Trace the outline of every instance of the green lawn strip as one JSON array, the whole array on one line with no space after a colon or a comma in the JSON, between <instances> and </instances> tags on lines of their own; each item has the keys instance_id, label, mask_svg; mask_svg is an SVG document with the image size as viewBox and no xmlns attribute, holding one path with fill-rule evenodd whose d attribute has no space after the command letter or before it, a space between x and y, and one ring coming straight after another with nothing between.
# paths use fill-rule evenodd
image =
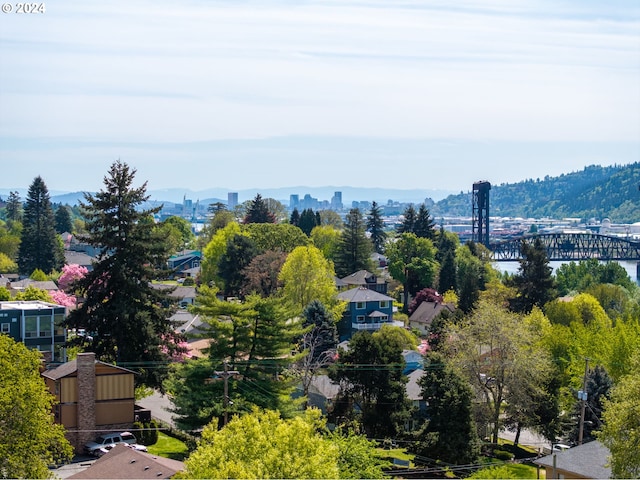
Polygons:
<instances>
[{"instance_id":1,"label":"green lawn strip","mask_svg":"<svg viewBox=\"0 0 640 480\"><path fill-rule=\"evenodd\" d=\"M150 454L172 459L182 461L188 456L188 450L186 444L181 441L167 435L159 431L158 436L158 441L153 445L147 447Z\"/></svg>"}]
</instances>

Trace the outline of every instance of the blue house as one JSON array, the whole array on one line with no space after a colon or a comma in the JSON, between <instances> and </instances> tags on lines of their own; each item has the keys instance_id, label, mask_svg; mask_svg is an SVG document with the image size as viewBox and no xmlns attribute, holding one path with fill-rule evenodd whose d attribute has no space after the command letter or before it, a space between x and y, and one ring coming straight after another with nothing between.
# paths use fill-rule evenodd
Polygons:
<instances>
[{"instance_id":1,"label":"blue house","mask_svg":"<svg viewBox=\"0 0 640 480\"><path fill-rule=\"evenodd\" d=\"M1 301L0 306L0 333L8 335L18 342L24 343L27 347L39 350L42 354L45 362L66 362L65 344L66 340L66 331L62 325L66 315L66 308L58 305L41 301Z\"/></svg>"},{"instance_id":2,"label":"blue house","mask_svg":"<svg viewBox=\"0 0 640 480\"><path fill-rule=\"evenodd\" d=\"M187 251L184 251L170 257L168 261L168 268L173 271L175 275L183 277L188 276L186 273L187 271L195 268L199 268L202 260L202 252L195 250L191 250Z\"/></svg>"},{"instance_id":3,"label":"blue house","mask_svg":"<svg viewBox=\"0 0 640 480\"><path fill-rule=\"evenodd\" d=\"M363 330L374 331L378 330L385 324L394 325L393 320L393 298L365 287L358 287L345 291L341 292L336 296L340 300L348 302L348 306L342 318L338 324L338 332L340 341L348 340L355 332Z\"/></svg>"}]
</instances>

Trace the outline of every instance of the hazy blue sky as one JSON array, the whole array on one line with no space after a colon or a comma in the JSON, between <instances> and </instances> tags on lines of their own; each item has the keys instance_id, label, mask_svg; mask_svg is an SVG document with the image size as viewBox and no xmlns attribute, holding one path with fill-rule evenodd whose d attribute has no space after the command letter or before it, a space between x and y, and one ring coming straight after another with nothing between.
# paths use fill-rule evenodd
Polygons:
<instances>
[{"instance_id":1,"label":"hazy blue sky","mask_svg":"<svg viewBox=\"0 0 640 480\"><path fill-rule=\"evenodd\" d=\"M0 188L26 187L40 174L51 190L97 190L110 164L118 157L138 169L138 179L149 181L149 189L177 187L193 189L341 185L378 187L468 190L474 181L509 182L578 170L589 164L625 164L640 160L640 3L636 0L460 0L405 1L347 0L110 1L106 2L47 0L45 14L0 13Z\"/></svg>"}]
</instances>

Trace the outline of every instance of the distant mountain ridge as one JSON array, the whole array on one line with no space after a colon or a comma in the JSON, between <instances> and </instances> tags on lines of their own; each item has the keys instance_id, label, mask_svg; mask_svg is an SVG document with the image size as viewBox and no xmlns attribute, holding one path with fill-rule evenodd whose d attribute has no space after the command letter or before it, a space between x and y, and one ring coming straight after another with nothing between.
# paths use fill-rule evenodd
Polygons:
<instances>
[{"instance_id":1,"label":"distant mountain ridge","mask_svg":"<svg viewBox=\"0 0 640 480\"><path fill-rule=\"evenodd\" d=\"M586 220L593 218L597 220L608 218L615 223L632 223L640 221L640 161L629 165L599 166L587 166L583 170L554 177L547 176L543 179L531 179L512 184L492 185L490 192L490 216L534 218L580 218ZM447 197L437 202L431 209L433 215L471 216L472 194L471 191Z\"/></svg>"},{"instance_id":2,"label":"distant mountain ridge","mask_svg":"<svg viewBox=\"0 0 640 480\"><path fill-rule=\"evenodd\" d=\"M544 217L557 218L577 217L585 220L609 218L613 223L632 223L640 221L640 161L629 165L599 166L595 165L587 166L583 170L541 179L530 179L511 184L492 185L490 193L490 216L540 218ZM301 200L306 193L319 200L330 200L336 191L341 191L344 207L348 209L353 201L376 201L384 205L389 200L405 203L419 204L428 199L436 200L436 204L430 204L430 211L434 217L447 216L472 216L472 190L455 194L447 191L430 189L410 190L376 188L340 187L312 187L299 186L265 189L235 190L216 188L196 192L181 188L148 191L152 205L174 203L181 204L185 198L204 205L216 202L227 203L227 193L237 191L239 203L253 199L258 192L265 198L274 198L288 205L290 195L297 194ZM83 198L83 192L51 192L51 202L74 205ZM0 197L6 199L11 189L0 189ZM16 189L24 200L27 190L23 188Z\"/></svg>"}]
</instances>

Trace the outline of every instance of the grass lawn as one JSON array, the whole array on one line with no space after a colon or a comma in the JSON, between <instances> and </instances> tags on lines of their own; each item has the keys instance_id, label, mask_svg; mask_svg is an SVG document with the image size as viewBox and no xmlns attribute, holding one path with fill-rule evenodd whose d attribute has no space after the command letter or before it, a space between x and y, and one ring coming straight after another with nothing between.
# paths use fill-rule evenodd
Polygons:
<instances>
[{"instance_id":1,"label":"grass lawn","mask_svg":"<svg viewBox=\"0 0 640 480\"><path fill-rule=\"evenodd\" d=\"M159 431L158 436L158 441L153 445L148 446L148 452L151 454L180 461L184 461L188 454L187 446L181 441L167 435Z\"/></svg>"}]
</instances>

